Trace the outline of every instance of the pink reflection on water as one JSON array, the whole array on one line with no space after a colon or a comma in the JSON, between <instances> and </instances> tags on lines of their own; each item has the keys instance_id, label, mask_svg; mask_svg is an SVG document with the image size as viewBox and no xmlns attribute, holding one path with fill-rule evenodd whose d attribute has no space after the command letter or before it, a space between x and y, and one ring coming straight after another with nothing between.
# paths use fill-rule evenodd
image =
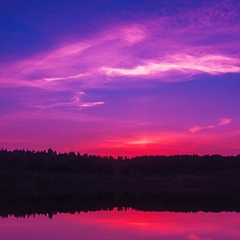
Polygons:
<instances>
[{"instance_id":1,"label":"pink reflection on water","mask_svg":"<svg viewBox=\"0 0 240 240\"><path fill-rule=\"evenodd\" d=\"M65 239L129 239L169 239L192 240L215 240L213 239L223 240L227 239L234 240L240 238L240 213L205 213L201 212L197 213L183 213L161 212L144 212L132 210L119 212L115 210L113 211L105 211L74 214L58 214L51 219L41 216L18 219L13 217L0 220L0 238L8 240L19 239L56 239L60 240Z\"/></svg>"}]
</instances>

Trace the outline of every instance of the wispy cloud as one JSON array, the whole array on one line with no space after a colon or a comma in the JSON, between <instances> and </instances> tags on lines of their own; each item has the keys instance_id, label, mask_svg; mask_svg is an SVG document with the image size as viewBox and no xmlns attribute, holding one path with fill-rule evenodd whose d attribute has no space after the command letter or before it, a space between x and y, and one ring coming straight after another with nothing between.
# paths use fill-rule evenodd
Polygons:
<instances>
[{"instance_id":1,"label":"wispy cloud","mask_svg":"<svg viewBox=\"0 0 240 240\"><path fill-rule=\"evenodd\" d=\"M228 118L223 118L218 125L219 126L231 123L232 119Z\"/></svg>"},{"instance_id":2,"label":"wispy cloud","mask_svg":"<svg viewBox=\"0 0 240 240\"><path fill-rule=\"evenodd\" d=\"M104 102L102 101L98 101L100 102L94 102L84 103L79 106L83 107L91 107L104 104Z\"/></svg>"},{"instance_id":3,"label":"wispy cloud","mask_svg":"<svg viewBox=\"0 0 240 240\"><path fill-rule=\"evenodd\" d=\"M81 96L85 94L84 92L80 92L76 94L75 95L71 100L64 102L57 102L49 104L41 105L35 105L36 108L46 109L46 108L63 107L70 106L77 107L79 111L80 110L83 108L90 107L92 107L104 104L104 102L103 101L93 102L84 102L81 98Z\"/></svg>"},{"instance_id":4,"label":"wispy cloud","mask_svg":"<svg viewBox=\"0 0 240 240\"><path fill-rule=\"evenodd\" d=\"M219 123L215 125L201 126L194 126L189 129L190 132L194 133L204 129L212 129L219 126L229 124L231 123L232 119L228 118L222 118L220 122Z\"/></svg>"},{"instance_id":5,"label":"wispy cloud","mask_svg":"<svg viewBox=\"0 0 240 240\"><path fill-rule=\"evenodd\" d=\"M62 80L75 79L76 79L80 78L84 76L84 74L79 74L72 76L60 77L56 77L44 78L43 80L47 82L50 82Z\"/></svg>"},{"instance_id":6,"label":"wispy cloud","mask_svg":"<svg viewBox=\"0 0 240 240\"><path fill-rule=\"evenodd\" d=\"M142 78L157 79L161 81L180 81L184 79L193 80L189 76L201 73L207 73L212 75L228 73L240 73L239 41L238 24L231 23L239 23L238 11L224 1L219 8L219 3L208 4L205 8L199 8L194 11L189 10L182 12L176 12L176 16L172 16L164 15L142 20L141 22L133 24L119 23L111 26L107 29L103 29L97 34L86 39L80 39L74 42L62 42L61 46L56 46L54 50L43 52L34 56L15 62L7 64L3 64L0 68L0 87L9 87L23 86L41 88L60 89L64 89L63 85L73 81L80 82L83 87L87 88L90 86L101 87L107 77L117 81L119 76L131 77L128 81L133 80L137 81ZM226 41L222 41L219 36L225 35ZM236 51L232 51L233 46ZM225 7L228 11L224 11ZM179 21L181 19L186 21ZM178 75L176 78L176 71Z\"/></svg>"},{"instance_id":7,"label":"wispy cloud","mask_svg":"<svg viewBox=\"0 0 240 240\"><path fill-rule=\"evenodd\" d=\"M120 57L120 51L125 47L131 47L132 44L136 44L145 38L145 33L140 24L136 24L134 25L126 25L114 27L107 30L103 30L96 36L83 41L81 40L75 43L71 43L67 42L56 48L55 50L38 54L27 59L24 59L20 61L8 64L4 64L0 70L0 73L5 77L4 82L11 84L14 80L16 84L29 86L28 80L32 83L32 86L41 87L41 86L54 81L76 79L76 80L87 74L94 74L99 67L106 64L115 64L120 60L116 59Z\"/></svg>"},{"instance_id":8,"label":"wispy cloud","mask_svg":"<svg viewBox=\"0 0 240 240\"><path fill-rule=\"evenodd\" d=\"M178 71L184 74L195 74L199 72L204 72L209 73L213 75L222 73L235 72L240 72L240 68L236 65L238 60L230 57L215 55L207 55L202 57L187 55L180 55L182 56L175 55L177 56L171 56L167 59L160 62L146 62L145 65L141 65L130 69L124 68L116 68L102 67L102 71L107 75L113 76L117 76L121 75L126 76L156 75L158 76L168 71Z\"/></svg>"}]
</instances>

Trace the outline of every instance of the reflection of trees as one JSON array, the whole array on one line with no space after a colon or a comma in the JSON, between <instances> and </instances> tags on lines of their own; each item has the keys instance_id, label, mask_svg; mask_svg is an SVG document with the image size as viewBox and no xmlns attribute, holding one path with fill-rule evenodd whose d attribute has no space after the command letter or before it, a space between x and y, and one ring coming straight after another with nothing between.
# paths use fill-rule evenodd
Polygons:
<instances>
[{"instance_id":1,"label":"reflection of trees","mask_svg":"<svg viewBox=\"0 0 240 240\"><path fill-rule=\"evenodd\" d=\"M189 155L161 156L144 156L132 158L120 157L116 159L110 156L105 157L71 152L58 154L51 149L47 151L36 151L21 150L9 151L2 149L0 153L0 215L5 216L12 213L21 216L25 214L42 213L51 215L57 212L66 212L85 211L129 207L145 210L162 210L183 211L212 210L210 211L234 210L239 211L240 189L240 155L224 157L220 155L205 156Z\"/></svg>"},{"instance_id":2,"label":"reflection of trees","mask_svg":"<svg viewBox=\"0 0 240 240\"><path fill-rule=\"evenodd\" d=\"M28 195L23 198L19 197L18 192L11 191L11 198L0 198L0 217L6 217L14 215L16 217L25 217L37 215L43 215L51 217L58 213L68 213L72 214L76 213L85 212L105 210L112 211L115 207L119 210L125 210L130 208L143 211L162 211L185 212L195 212L199 211L212 212L231 211L240 212L239 197L238 199L226 197L213 196L198 194L186 193L188 194L176 193L169 193L137 192L102 192L88 193L73 195L58 195L54 194L40 196Z\"/></svg>"}]
</instances>

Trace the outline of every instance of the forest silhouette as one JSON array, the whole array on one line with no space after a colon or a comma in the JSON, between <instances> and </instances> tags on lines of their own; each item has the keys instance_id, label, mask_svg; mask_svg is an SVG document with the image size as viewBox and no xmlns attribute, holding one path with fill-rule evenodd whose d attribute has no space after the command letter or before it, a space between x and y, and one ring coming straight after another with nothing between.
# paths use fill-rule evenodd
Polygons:
<instances>
[{"instance_id":1,"label":"forest silhouette","mask_svg":"<svg viewBox=\"0 0 240 240\"><path fill-rule=\"evenodd\" d=\"M5 217L12 215L22 217L37 214L45 214L50 217L59 212L67 212L71 213L85 211L111 210L115 208L122 210L128 208L147 211L170 211L183 212L210 211L214 212L227 211L240 211L240 155L235 156L207 155L202 156L194 155L152 156L126 157L98 156L71 152L67 153L58 153L50 149L43 151L16 150L11 151L0 149L0 216Z\"/></svg>"}]
</instances>

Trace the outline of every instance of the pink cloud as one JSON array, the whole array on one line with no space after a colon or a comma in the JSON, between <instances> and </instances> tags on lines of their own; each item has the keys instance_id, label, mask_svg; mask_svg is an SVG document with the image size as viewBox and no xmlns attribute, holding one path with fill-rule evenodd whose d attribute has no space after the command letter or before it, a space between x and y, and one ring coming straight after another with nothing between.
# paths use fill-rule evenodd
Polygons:
<instances>
[{"instance_id":1,"label":"pink cloud","mask_svg":"<svg viewBox=\"0 0 240 240\"><path fill-rule=\"evenodd\" d=\"M232 120L233 119L227 118L222 118L220 122L219 123L215 125L203 126L194 126L189 129L190 132L194 133L204 129L210 129L223 125L230 124Z\"/></svg>"},{"instance_id":2,"label":"pink cloud","mask_svg":"<svg viewBox=\"0 0 240 240\"><path fill-rule=\"evenodd\" d=\"M43 80L47 82L57 81L61 80L76 79L80 78L84 76L84 74L76 74L78 75L70 76L62 77L58 77L44 78Z\"/></svg>"},{"instance_id":3,"label":"pink cloud","mask_svg":"<svg viewBox=\"0 0 240 240\"><path fill-rule=\"evenodd\" d=\"M207 55L202 57L187 55L180 55L182 56L177 55L173 56L169 56L168 59L164 60L161 62L147 62L143 65L135 67L131 69L103 67L101 68L102 72L107 75L114 76L120 76L118 75L129 76L154 75L161 76L161 72L174 71L179 71L183 74L196 74L200 72L204 72L209 73L213 75L218 74L232 72L240 72L240 67L236 66L237 62L237 59L232 58L224 56L214 55L210 55L212 56Z\"/></svg>"},{"instance_id":4,"label":"pink cloud","mask_svg":"<svg viewBox=\"0 0 240 240\"><path fill-rule=\"evenodd\" d=\"M211 129L215 127L214 125L210 125L208 126L194 126L189 129L190 132L194 133L203 129Z\"/></svg>"},{"instance_id":5,"label":"pink cloud","mask_svg":"<svg viewBox=\"0 0 240 240\"><path fill-rule=\"evenodd\" d=\"M96 102L84 103L79 106L83 107L91 107L104 104L104 102L100 101L101 102Z\"/></svg>"},{"instance_id":6,"label":"pink cloud","mask_svg":"<svg viewBox=\"0 0 240 240\"><path fill-rule=\"evenodd\" d=\"M200 8L195 11L190 11L178 12L176 16L156 16L134 24L119 23L101 31L95 35L84 39L80 39L74 42L63 42L53 50L35 55L17 62L2 65L0 77L1 87L8 86L23 86L40 88L63 89L66 82L80 82L83 87L87 88L91 86L101 87L106 81L106 77L118 81L115 77L122 76L128 76L137 81L142 78L146 77L163 81L184 81L183 79L191 80L190 76L201 73L207 73L212 75L228 73L239 73L240 69L238 52L239 44L237 40L238 32L238 26L230 24L225 20L230 20L237 16L237 11L224 2L220 8L218 4L210 4L204 8ZM226 46L226 42L218 42L217 35L222 33L233 34L231 45ZM215 43L202 44L198 44L199 38L216 39ZM184 25L178 24L179 18L188 19ZM222 11L225 7L229 11ZM233 45L236 51L232 52ZM220 25L221 29L215 26ZM224 20L218 16L224 17ZM176 71L178 72L177 78Z\"/></svg>"},{"instance_id":7,"label":"pink cloud","mask_svg":"<svg viewBox=\"0 0 240 240\"><path fill-rule=\"evenodd\" d=\"M64 102L57 102L49 104L43 105L35 105L36 108L40 108L42 109L58 107L67 106L73 106L78 107L78 111L79 110L83 109L81 108L92 107L104 104L104 102L103 101L93 102L84 102L81 98L81 96L85 94L85 92L80 92L76 94L75 95L71 100Z\"/></svg>"},{"instance_id":8,"label":"pink cloud","mask_svg":"<svg viewBox=\"0 0 240 240\"><path fill-rule=\"evenodd\" d=\"M223 125L231 123L232 119L228 118L224 118L220 121L219 126L222 125Z\"/></svg>"},{"instance_id":9,"label":"pink cloud","mask_svg":"<svg viewBox=\"0 0 240 240\"><path fill-rule=\"evenodd\" d=\"M75 43L64 43L52 51L42 53L27 59L12 63L3 65L0 72L2 77L0 81L7 86L17 85L21 86L38 87L46 87L57 86L50 84L57 81L60 84L65 81L78 81L85 77L84 80L88 79L89 75L91 76L93 83L95 80L93 76L98 72L98 68L105 64L115 64L120 61L122 48L135 44L140 41L145 37L143 28L142 30L140 25L135 25L131 26L118 26L108 30L104 30L94 37L84 40L80 40ZM98 84L102 82L101 78L98 83Z\"/></svg>"}]
</instances>

